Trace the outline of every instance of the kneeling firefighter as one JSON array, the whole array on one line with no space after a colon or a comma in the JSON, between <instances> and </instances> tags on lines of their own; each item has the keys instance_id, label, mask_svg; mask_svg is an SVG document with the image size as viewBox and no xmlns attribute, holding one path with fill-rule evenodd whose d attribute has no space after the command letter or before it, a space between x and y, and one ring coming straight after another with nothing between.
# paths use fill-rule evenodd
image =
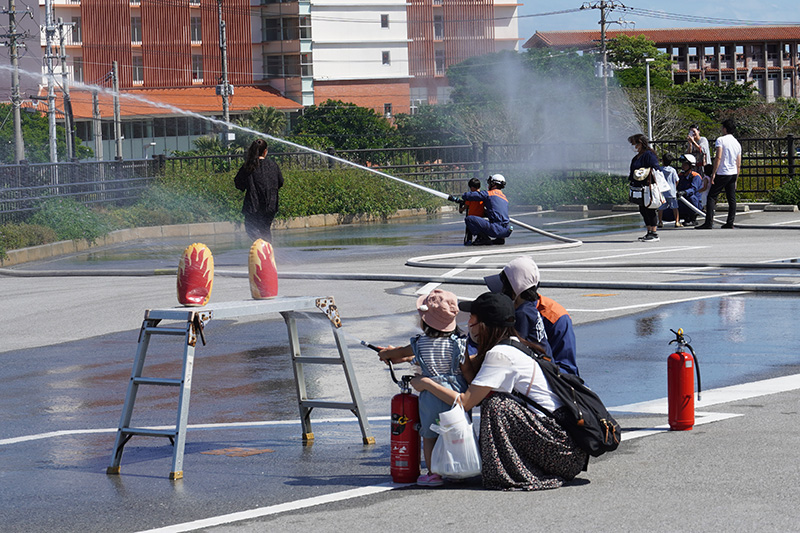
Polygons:
<instances>
[{"instance_id":1,"label":"kneeling firefighter","mask_svg":"<svg viewBox=\"0 0 800 533\"><path fill-rule=\"evenodd\" d=\"M487 180L487 190L469 191L460 196L449 196L448 200L460 203L467 201L482 201L484 206L484 217L474 216L465 217L466 230L476 237L473 245L503 244L512 231L510 224L508 212L508 201L502 190L506 184L504 176L500 174L493 174Z\"/></svg>"}]
</instances>

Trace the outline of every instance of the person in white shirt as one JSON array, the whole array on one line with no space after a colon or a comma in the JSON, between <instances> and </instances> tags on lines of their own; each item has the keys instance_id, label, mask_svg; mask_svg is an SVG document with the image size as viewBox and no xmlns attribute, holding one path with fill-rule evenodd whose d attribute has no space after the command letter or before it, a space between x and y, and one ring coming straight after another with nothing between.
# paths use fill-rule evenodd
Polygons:
<instances>
[{"instance_id":1,"label":"person in white shirt","mask_svg":"<svg viewBox=\"0 0 800 533\"><path fill-rule=\"evenodd\" d=\"M706 203L706 218L704 224L696 227L695 229L712 229L715 210L719 193L724 190L728 203L728 210L726 222L721 228L728 229L733 229L736 211L736 182L741 166L742 149L740 143L735 139L736 126L732 120L728 119L722 122L722 136L717 139L715 145L716 151L711 178L711 184Z\"/></svg>"},{"instance_id":2,"label":"person in white shirt","mask_svg":"<svg viewBox=\"0 0 800 533\"><path fill-rule=\"evenodd\" d=\"M411 380L411 385L418 391L429 391L443 401L452 404L461 403L465 410L481 404L480 443L482 462L482 481L485 488L507 490L539 490L559 487L566 481L573 479L588 463L588 454L577 445L558 421L565 411L557 395L552 392L537 362L523 351L505 342L512 339L538 350L540 346L518 338L514 329L515 313L513 301L507 295L487 292L470 302L459 302L459 308L470 313L468 324L470 337L477 343L478 353L469 360L478 371L467 390L461 393L442 386L430 378L418 376ZM524 395L553 413L550 417L521 403L512 396L512 391Z\"/></svg>"}]
</instances>

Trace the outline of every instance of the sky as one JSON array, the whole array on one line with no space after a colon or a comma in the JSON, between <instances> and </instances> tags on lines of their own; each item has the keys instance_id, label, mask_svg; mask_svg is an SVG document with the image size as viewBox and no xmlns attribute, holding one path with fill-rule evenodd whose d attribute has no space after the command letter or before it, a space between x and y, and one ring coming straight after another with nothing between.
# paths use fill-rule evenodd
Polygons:
<instances>
[{"instance_id":1,"label":"sky","mask_svg":"<svg viewBox=\"0 0 800 533\"><path fill-rule=\"evenodd\" d=\"M800 25L800 2L793 0L758 1L754 0L730 0L720 1L674 0L670 2L645 0L628 0L615 3L634 9L630 11L621 9L615 10L608 16L608 21L625 20L636 24L624 26L617 24L608 25L608 29L640 29L730 26L732 19L751 22L765 22ZM519 0L523 4L518 10L519 18L519 35L523 43L533 36L536 31L560 31L599 30L600 9L593 9L557 14L537 16L541 14L579 9L583 4L597 5L599 0L584 2L580 0Z\"/></svg>"}]
</instances>

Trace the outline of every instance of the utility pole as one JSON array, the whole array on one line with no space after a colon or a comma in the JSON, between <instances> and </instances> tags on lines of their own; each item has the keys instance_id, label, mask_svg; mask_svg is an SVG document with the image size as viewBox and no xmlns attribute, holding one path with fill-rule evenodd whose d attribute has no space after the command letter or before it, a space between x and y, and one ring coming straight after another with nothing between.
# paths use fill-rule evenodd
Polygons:
<instances>
[{"instance_id":1,"label":"utility pole","mask_svg":"<svg viewBox=\"0 0 800 533\"><path fill-rule=\"evenodd\" d=\"M54 56L52 47L52 43L55 31L55 27L53 23L53 17L52 0L45 0L45 35L46 39L45 52L45 59L47 71L48 99L49 144L50 158L51 163L58 162L57 149L56 122L55 93L53 62Z\"/></svg>"},{"instance_id":2,"label":"utility pole","mask_svg":"<svg viewBox=\"0 0 800 533\"><path fill-rule=\"evenodd\" d=\"M72 23L64 23L62 18L58 18L59 48L61 64L63 103L65 120L67 160L72 160L75 156L75 147L74 126L71 105L69 85L69 80L66 62L65 33L64 26L72 26Z\"/></svg>"},{"instance_id":3,"label":"utility pole","mask_svg":"<svg viewBox=\"0 0 800 533\"><path fill-rule=\"evenodd\" d=\"M222 145L227 146L229 141L229 129L228 124L230 120L229 111L229 90L227 66L227 52L226 29L226 25L223 19L222 0L217 0L218 8L219 32L221 59L221 68L222 72L221 79L221 83L217 88L217 93L222 96L223 108L223 120L225 124L223 133L224 137Z\"/></svg>"},{"instance_id":4,"label":"utility pole","mask_svg":"<svg viewBox=\"0 0 800 533\"><path fill-rule=\"evenodd\" d=\"M118 70L118 65L117 61L112 61L112 82L113 96L114 118L115 155L115 159L119 161L123 160L122 153L122 138L119 95Z\"/></svg>"},{"instance_id":5,"label":"utility pole","mask_svg":"<svg viewBox=\"0 0 800 533\"><path fill-rule=\"evenodd\" d=\"M16 32L16 15L15 0L9 0L8 6L9 26L9 33L1 37L8 38L8 45L10 49L10 56L12 68L12 90L11 97L13 116L15 155L15 163L19 164L20 162L25 160L25 153L24 140L22 134L20 106L21 108L21 99L19 89L19 70L18 61L19 57L17 40L29 37L27 35Z\"/></svg>"},{"instance_id":6,"label":"utility pole","mask_svg":"<svg viewBox=\"0 0 800 533\"><path fill-rule=\"evenodd\" d=\"M608 59L607 36L607 26L612 23L623 24L626 22L620 20L614 21L609 21L607 17L608 12L618 9L627 9L623 4L615 0L600 0L592 3L587 2L582 5L580 9L600 9L600 28L601 76L603 81L602 124L605 142L610 155L610 133L609 102L608 79L613 74L609 68Z\"/></svg>"},{"instance_id":7,"label":"utility pole","mask_svg":"<svg viewBox=\"0 0 800 533\"><path fill-rule=\"evenodd\" d=\"M92 91L92 99L93 105L92 109L93 127L93 136L95 143L95 154L96 160L101 161L103 160L103 153L102 130L98 91L96 89Z\"/></svg>"}]
</instances>

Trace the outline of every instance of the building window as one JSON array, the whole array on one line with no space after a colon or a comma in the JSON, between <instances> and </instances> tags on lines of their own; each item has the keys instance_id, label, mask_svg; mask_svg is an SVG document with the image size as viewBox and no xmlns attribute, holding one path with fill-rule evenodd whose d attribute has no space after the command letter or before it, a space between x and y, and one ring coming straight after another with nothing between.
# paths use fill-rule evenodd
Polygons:
<instances>
[{"instance_id":1,"label":"building window","mask_svg":"<svg viewBox=\"0 0 800 533\"><path fill-rule=\"evenodd\" d=\"M131 17L131 41L134 43L142 43L142 21L141 17Z\"/></svg>"},{"instance_id":2,"label":"building window","mask_svg":"<svg viewBox=\"0 0 800 533\"><path fill-rule=\"evenodd\" d=\"M81 18L82 17L78 16L71 19L73 24L72 29L72 43L77 44L82 42Z\"/></svg>"},{"instance_id":3,"label":"building window","mask_svg":"<svg viewBox=\"0 0 800 533\"><path fill-rule=\"evenodd\" d=\"M384 107L384 117L388 119L392 118L392 104L390 103L385 103L383 107Z\"/></svg>"},{"instance_id":4,"label":"building window","mask_svg":"<svg viewBox=\"0 0 800 533\"><path fill-rule=\"evenodd\" d=\"M446 70L445 63L445 50L435 50L435 74L441 76L445 75Z\"/></svg>"},{"instance_id":5,"label":"building window","mask_svg":"<svg viewBox=\"0 0 800 533\"><path fill-rule=\"evenodd\" d=\"M278 78L283 77L283 63L282 56L274 55L270 55L265 57L264 64L264 73L267 78Z\"/></svg>"},{"instance_id":6,"label":"building window","mask_svg":"<svg viewBox=\"0 0 800 533\"><path fill-rule=\"evenodd\" d=\"M442 40L444 35L444 23L442 15L434 15L434 39L438 40Z\"/></svg>"},{"instance_id":7,"label":"building window","mask_svg":"<svg viewBox=\"0 0 800 533\"><path fill-rule=\"evenodd\" d=\"M280 19L270 18L263 18L262 21L262 42L273 41L279 40L280 34Z\"/></svg>"},{"instance_id":8,"label":"building window","mask_svg":"<svg viewBox=\"0 0 800 533\"><path fill-rule=\"evenodd\" d=\"M768 79L774 80L779 78L779 74L777 73L769 73L768 75Z\"/></svg>"},{"instance_id":9,"label":"building window","mask_svg":"<svg viewBox=\"0 0 800 533\"><path fill-rule=\"evenodd\" d=\"M190 37L192 42L202 42L202 21L201 17L190 17Z\"/></svg>"},{"instance_id":10,"label":"building window","mask_svg":"<svg viewBox=\"0 0 800 533\"><path fill-rule=\"evenodd\" d=\"M301 37L301 33L300 26L303 25L303 32L308 36L302 38L310 38L310 16L295 18L266 18L262 19L262 41L296 40Z\"/></svg>"},{"instance_id":11,"label":"building window","mask_svg":"<svg viewBox=\"0 0 800 533\"><path fill-rule=\"evenodd\" d=\"M203 56L199 54L192 54L192 78L193 82L203 82Z\"/></svg>"},{"instance_id":12,"label":"building window","mask_svg":"<svg viewBox=\"0 0 800 533\"><path fill-rule=\"evenodd\" d=\"M389 28L389 15L387 14L381 14L380 17L381 24L381 28Z\"/></svg>"},{"instance_id":13,"label":"building window","mask_svg":"<svg viewBox=\"0 0 800 533\"><path fill-rule=\"evenodd\" d=\"M382 64L385 65L390 65L391 61L390 60L390 52L388 51L382 51Z\"/></svg>"},{"instance_id":14,"label":"building window","mask_svg":"<svg viewBox=\"0 0 800 533\"><path fill-rule=\"evenodd\" d=\"M134 84L143 84L144 80L144 69L143 56L139 55L132 55L132 79Z\"/></svg>"},{"instance_id":15,"label":"building window","mask_svg":"<svg viewBox=\"0 0 800 533\"><path fill-rule=\"evenodd\" d=\"M731 83L733 80L733 76L730 74L725 74L721 75L721 81L726 84Z\"/></svg>"},{"instance_id":16,"label":"building window","mask_svg":"<svg viewBox=\"0 0 800 533\"><path fill-rule=\"evenodd\" d=\"M78 56L73 58L73 77L74 81L79 82L84 82L83 71L83 64L82 57Z\"/></svg>"},{"instance_id":17,"label":"building window","mask_svg":"<svg viewBox=\"0 0 800 533\"><path fill-rule=\"evenodd\" d=\"M299 16L299 35L300 39L311 39L311 16Z\"/></svg>"},{"instance_id":18,"label":"building window","mask_svg":"<svg viewBox=\"0 0 800 533\"><path fill-rule=\"evenodd\" d=\"M313 76L313 61L311 53L304 53L300 55L301 67L301 76L305 77L309 77Z\"/></svg>"},{"instance_id":19,"label":"building window","mask_svg":"<svg viewBox=\"0 0 800 533\"><path fill-rule=\"evenodd\" d=\"M783 74L783 78L786 80L792 79L792 73L787 71L786 70Z\"/></svg>"}]
</instances>

